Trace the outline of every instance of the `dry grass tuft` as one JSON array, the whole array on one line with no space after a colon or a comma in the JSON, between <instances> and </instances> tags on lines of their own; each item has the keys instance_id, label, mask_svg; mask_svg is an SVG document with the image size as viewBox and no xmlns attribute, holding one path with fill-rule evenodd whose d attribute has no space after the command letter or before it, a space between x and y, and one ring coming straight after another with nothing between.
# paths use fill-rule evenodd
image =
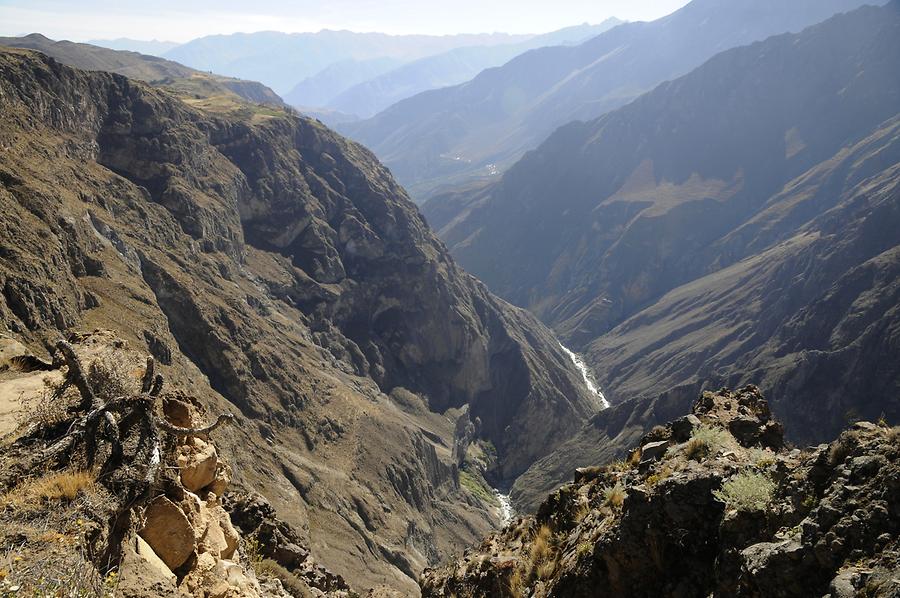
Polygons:
<instances>
[{"instance_id":1,"label":"dry grass tuft","mask_svg":"<svg viewBox=\"0 0 900 598\"><path fill-rule=\"evenodd\" d=\"M510 574L507 580L507 587L508 593L511 598L521 598L524 594L523 590L524 582L520 568L515 568Z\"/></svg>"},{"instance_id":2,"label":"dry grass tuft","mask_svg":"<svg viewBox=\"0 0 900 598\"><path fill-rule=\"evenodd\" d=\"M610 463L605 466L605 471L609 473L620 472L624 472L629 471L631 467L627 461L623 459L619 459Z\"/></svg>"},{"instance_id":3,"label":"dry grass tuft","mask_svg":"<svg viewBox=\"0 0 900 598\"><path fill-rule=\"evenodd\" d=\"M557 563L555 559L548 559L538 565L535 570L535 575L537 579L544 580L550 579L556 571Z\"/></svg>"},{"instance_id":4,"label":"dry grass tuft","mask_svg":"<svg viewBox=\"0 0 900 598\"><path fill-rule=\"evenodd\" d=\"M23 558L23 555L8 552L5 556L0 579L0 596L7 598L17 597L54 598L113 598L118 595L118 576L114 571L103 576L86 556L84 548L74 549L70 547L66 551L48 552Z\"/></svg>"},{"instance_id":5,"label":"dry grass tuft","mask_svg":"<svg viewBox=\"0 0 900 598\"><path fill-rule=\"evenodd\" d=\"M641 448L637 448L628 455L627 463L632 469L637 468L640 464L642 456Z\"/></svg>"},{"instance_id":6,"label":"dry grass tuft","mask_svg":"<svg viewBox=\"0 0 900 598\"><path fill-rule=\"evenodd\" d=\"M664 440L668 440L670 435L668 429L664 426L660 425L656 425L646 434L645 439L648 442L659 441Z\"/></svg>"},{"instance_id":7,"label":"dry grass tuft","mask_svg":"<svg viewBox=\"0 0 900 598\"><path fill-rule=\"evenodd\" d=\"M530 563L535 564L541 562L549 556L551 552L551 542L553 534L551 528L545 524L538 531L533 538L529 554Z\"/></svg>"},{"instance_id":8,"label":"dry grass tuft","mask_svg":"<svg viewBox=\"0 0 900 598\"><path fill-rule=\"evenodd\" d=\"M23 427L35 424L41 428L50 428L70 419L70 409L80 401L80 395L74 386L63 384L48 377L43 379L44 388L42 392L30 397L23 397L22 402L23 409L18 419L18 424Z\"/></svg>"},{"instance_id":9,"label":"dry grass tuft","mask_svg":"<svg viewBox=\"0 0 900 598\"><path fill-rule=\"evenodd\" d=\"M887 440L893 445L896 446L900 445L900 426L896 426L888 430L886 433Z\"/></svg>"},{"instance_id":10,"label":"dry grass tuft","mask_svg":"<svg viewBox=\"0 0 900 598\"><path fill-rule=\"evenodd\" d=\"M648 476L646 480L646 485L648 488L652 488L670 476L673 472L672 468L666 465L661 468L656 472Z\"/></svg>"},{"instance_id":11,"label":"dry grass tuft","mask_svg":"<svg viewBox=\"0 0 900 598\"><path fill-rule=\"evenodd\" d=\"M23 509L49 502L59 502L68 503L73 501L83 493L91 493L96 491L97 485L94 474L90 471L78 470L68 470L53 473L41 478L26 481L16 487L0 498L0 509L10 508L17 509Z\"/></svg>"},{"instance_id":12,"label":"dry grass tuft","mask_svg":"<svg viewBox=\"0 0 900 598\"><path fill-rule=\"evenodd\" d=\"M105 355L96 359L90 363L87 376L89 384L97 396L108 400L123 396L134 395L140 393L140 377L143 372L130 356L117 354Z\"/></svg>"},{"instance_id":13,"label":"dry grass tuft","mask_svg":"<svg viewBox=\"0 0 900 598\"><path fill-rule=\"evenodd\" d=\"M710 452L710 447L702 440L697 438L693 438L685 444L684 453L687 459L698 461L701 461L707 457Z\"/></svg>"},{"instance_id":14,"label":"dry grass tuft","mask_svg":"<svg viewBox=\"0 0 900 598\"><path fill-rule=\"evenodd\" d=\"M853 451L859 445L859 434L855 431L850 431L842 434L830 447L828 461L831 466L835 466L843 462Z\"/></svg>"},{"instance_id":15,"label":"dry grass tuft","mask_svg":"<svg viewBox=\"0 0 900 598\"><path fill-rule=\"evenodd\" d=\"M604 499L604 504L615 510L621 509L624 503L627 494L624 487L621 483L618 483L614 486L603 489Z\"/></svg>"},{"instance_id":16,"label":"dry grass tuft","mask_svg":"<svg viewBox=\"0 0 900 598\"><path fill-rule=\"evenodd\" d=\"M272 559L262 559L255 568L257 575L265 577L273 577L280 580L284 589L295 598L313 598L313 594L308 584L296 575Z\"/></svg>"},{"instance_id":17,"label":"dry grass tuft","mask_svg":"<svg viewBox=\"0 0 900 598\"><path fill-rule=\"evenodd\" d=\"M79 470L75 471L64 471L36 480L34 491L36 495L42 499L50 501L64 501L71 502L82 492L92 491L96 485L94 474L88 471Z\"/></svg>"},{"instance_id":18,"label":"dry grass tuft","mask_svg":"<svg viewBox=\"0 0 900 598\"><path fill-rule=\"evenodd\" d=\"M555 550L553 544L553 533L551 528L545 524L538 531L532 540L531 546L529 550L529 569L534 577L538 579L548 579L555 572L556 566Z\"/></svg>"}]
</instances>

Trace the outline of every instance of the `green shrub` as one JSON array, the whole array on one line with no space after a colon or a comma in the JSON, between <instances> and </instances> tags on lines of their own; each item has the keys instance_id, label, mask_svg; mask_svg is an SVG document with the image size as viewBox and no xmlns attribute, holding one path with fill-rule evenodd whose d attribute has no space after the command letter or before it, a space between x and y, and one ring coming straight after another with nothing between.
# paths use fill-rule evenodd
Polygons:
<instances>
[{"instance_id":1,"label":"green shrub","mask_svg":"<svg viewBox=\"0 0 900 598\"><path fill-rule=\"evenodd\" d=\"M763 470L772 466L775 462L775 454L771 451L759 449L751 449L749 452L749 457L757 469Z\"/></svg>"},{"instance_id":2,"label":"green shrub","mask_svg":"<svg viewBox=\"0 0 900 598\"><path fill-rule=\"evenodd\" d=\"M740 511L763 510L771 503L775 489L775 484L766 476L760 473L752 472L742 472L724 483L721 490L714 491L715 498L725 503L728 508Z\"/></svg>"},{"instance_id":3,"label":"green shrub","mask_svg":"<svg viewBox=\"0 0 900 598\"><path fill-rule=\"evenodd\" d=\"M725 430L718 427L706 425L701 425L696 428L692 434L692 438L704 442L709 446L711 451L715 452L725 446L732 436Z\"/></svg>"},{"instance_id":4,"label":"green shrub","mask_svg":"<svg viewBox=\"0 0 900 598\"><path fill-rule=\"evenodd\" d=\"M577 547L577 554L579 557L583 557L589 554L593 551L593 545L589 542L581 542Z\"/></svg>"},{"instance_id":5,"label":"green shrub","mask_svg":"<svg viewBox=\"0 0 900 598\"><path fill-rule=\"evenodd\" d=\"M730 434L724 429L707 425L701 425L696 428L692 434L691 440L686 443L685 448L685 454L687 458L699 461L711 454L714 454L724 447L730 438Z\"/></svg>"}]
</instances>

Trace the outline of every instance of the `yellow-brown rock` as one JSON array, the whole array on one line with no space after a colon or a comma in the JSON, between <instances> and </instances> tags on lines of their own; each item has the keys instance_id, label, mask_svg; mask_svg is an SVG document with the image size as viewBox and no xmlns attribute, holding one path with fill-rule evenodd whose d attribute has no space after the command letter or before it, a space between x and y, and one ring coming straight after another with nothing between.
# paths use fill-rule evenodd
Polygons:
<instances>
[{"instance_id":1,"label":"yellow-brown rock","mask_svg":"<svg viewBox=\"0 0 900 598\"><path fill-rule=\"evenodd\" d=\"M184 564L196 548L194 529L182 510L170 500L164 497L159 497L148 506L144 514L145 524L139 534L171 571Z\"/></svg>"},{"instance_id":2,"label":"yellow-brown rock","mask_svg":"<svg viewBox=\"0 0 900 598\"><path fill-rule=\"evenodd\" d=\"M216 478L218 462L218 456L214 446L196 437L187 445L181 447L178 459L178 464L181 470L181 482L189 491L198 492L213 482Z\"/></svg>"}]
</instances>

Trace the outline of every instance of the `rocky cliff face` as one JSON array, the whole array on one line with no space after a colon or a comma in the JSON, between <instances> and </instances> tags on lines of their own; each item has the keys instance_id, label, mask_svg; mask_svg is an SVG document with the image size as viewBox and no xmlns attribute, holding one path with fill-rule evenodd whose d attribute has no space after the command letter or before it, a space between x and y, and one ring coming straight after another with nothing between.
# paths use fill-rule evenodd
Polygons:
<instances>
[{"instance_id":1,"label":"rocky cliff face","mask_svg":"<svg viewBox=\"0 0 900 598\"><path fill-rule=\"evenodd\" d=\"M454 264L398 186L370 154L311 121L259 112L250 119L191 108L172 96L116 75L78 72L32 52L0 52L0 99L4 116L0 129L0 245L0 317L11 334L38 351L70 328L105 326L153 355L172 382L195 394L208 406L233 412L241 421L217 442L234 469L237 487L263 493L280 516L297 529L319 559L362 589L384 582L412 592L417 571L486 529L496 517L490 505L459 486L451 456L456 413L465 405L482 421L482 437L497 447L496 477L513 479L580 425L598 407L550 333L529 315L498 300Z\"/></svg>"},{"instance_id":2,"label":"rocky cliff face","mask_svg":"<svg viewBox=\"0 0 900 598\"><path fill-rule=\"evenodd\" d=\"M738 391L705 392L695 404L692 414L655 428L640 440L626 461L576 470L574 482L551 494L532 517L520 519L467 552L459 561L441 569L426 571L421 580L424 596L782 596L895 596L900 589L896 577L900 567L898 481L900 429L859 422L832 443L803 450L784 447L781 426L771 418L768 405L754 386Z\"/></svg>"}]
</instances>

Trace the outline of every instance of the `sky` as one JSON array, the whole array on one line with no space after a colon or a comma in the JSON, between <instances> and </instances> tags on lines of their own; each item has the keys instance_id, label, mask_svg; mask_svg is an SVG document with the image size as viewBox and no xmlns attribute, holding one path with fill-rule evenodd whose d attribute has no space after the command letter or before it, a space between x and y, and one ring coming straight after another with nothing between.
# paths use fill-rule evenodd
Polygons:
<instances>
[{"instance_id":1,"label":"sky","mask_svg":"<svg viewBox=\"0 0 900 598\"><path fill-rule=\"evenodd\" d=\"M391 34L425 34L434 35L493 32L522 33L542 33L585 22L598 23L611 16L626 20L651 20L670 13L685 4L685 0L242 0L0 0L0 36L13 36L38 32L54 39L81 41L126 37L143 40L153 39L182 42L206 35L269 30L289 32L317 31L325 28L383 32Z\"/></svg>"}]
</instances>

